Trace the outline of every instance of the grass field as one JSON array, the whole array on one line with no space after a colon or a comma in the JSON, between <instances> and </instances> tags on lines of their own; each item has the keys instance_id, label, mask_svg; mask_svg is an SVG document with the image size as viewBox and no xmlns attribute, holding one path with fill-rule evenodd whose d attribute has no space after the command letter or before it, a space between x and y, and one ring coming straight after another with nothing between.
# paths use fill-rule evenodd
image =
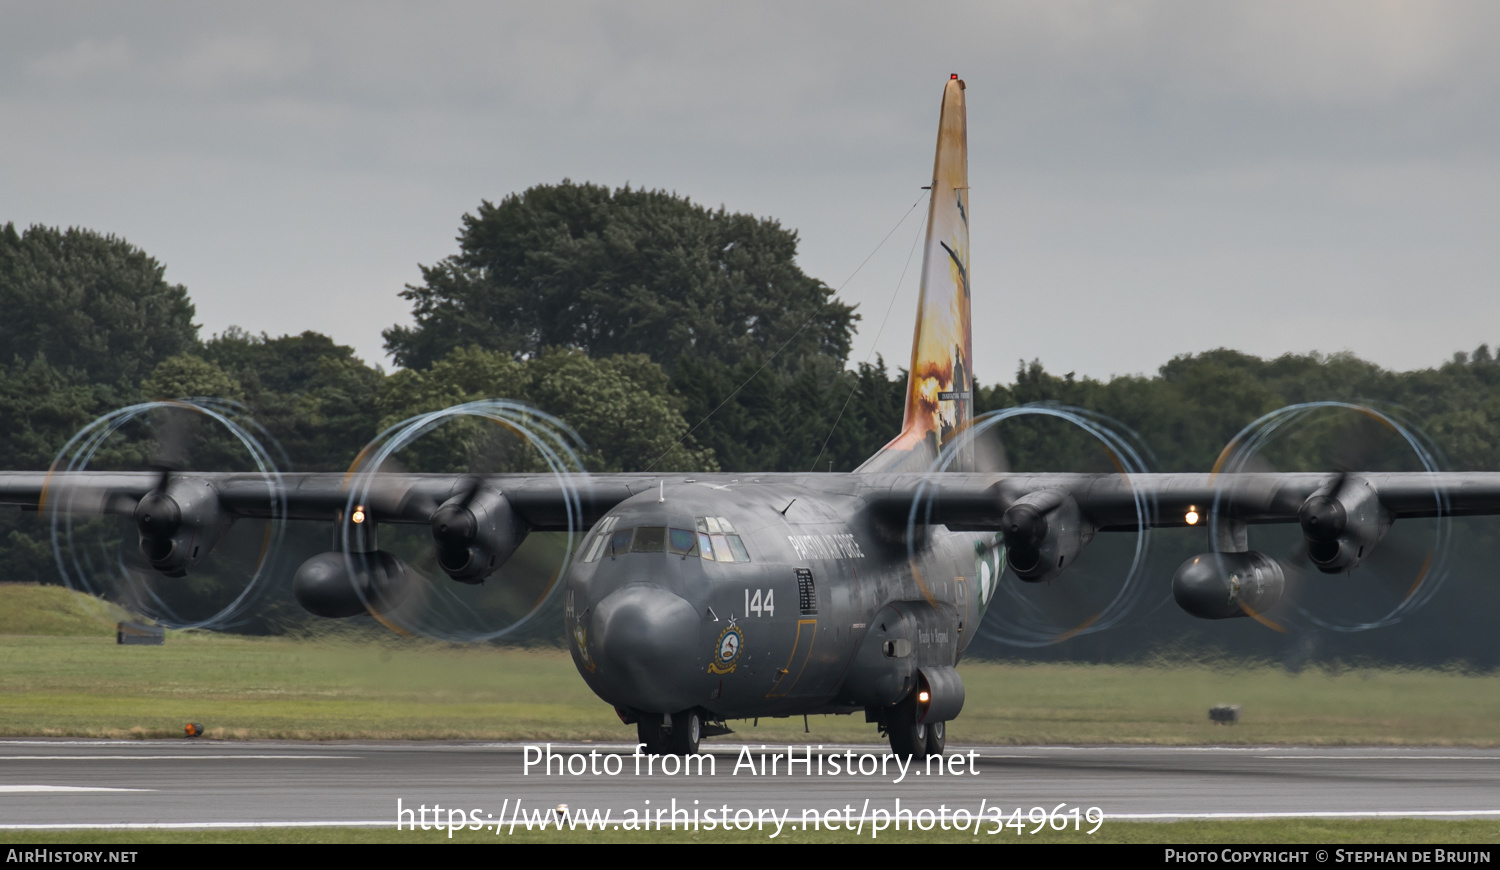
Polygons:
<instances>
[{"instance_id":1,"label":"grass field","mask_svg":"<svg viewBox=\"0 0 1500 870\"><path fill-rule=\"evenodd\" d=\"M59 588L0 585L0 736L178 737L185 721L203 722L212 738L630 740L634 733L585 687L565 650L464 647L397 638L268 638L172 632L164 646L116 646L112 635L119 610ZM1353 744L1500 745L1500 694L1494 677L1432 671L1386 670L1288 673L1279 668L1243 665L1138 667L967 662L960 666L968 690L964 714L950 727L951 740L962 743ZM800 719L731 723L746 738L780 742L877 742L876 731L859 716L812 717L807 734ZM1239 703L1245 712L1238 726L1216 727L1207 720L1207 708L1219 702Z\"/></svg>"},{"instance_id":2,"label":"grass field","mask_svg":"<svg viewBox=\"0 0 1500 870\"><path fill-rule=\"evenodd\" d=\"M25 584L0 584L0 635L87 636L114 637L116 622L131 618L124 610L110 603L60 587Z\"/></svg>"},{"instance_id":3,"label":"grass field","mask_svg":"<svg viewBox=\"0 0 1500 870\"><path fill-rule=\"evenodd\" d=\"M349 642L175 634L161 647L121 647L110 637L0 636L0 736L160 737L180 735L183 722L202 722L218 738L367 739L630 740L634 733L585 687L566 652L485 647L464 648L418 642ZM951 741L968 743L1353 744L1500 745L1500 697L1494 678L1437 672L1397 671L1289 674L1271 667L1138 667L975 663L961 665L968 692L963 716L950 727ZM741 734L756 740L877 742L876 731L858 716L812 717L807 735L800 719L731 723ZM1206 710L1221 700L1243 705L1242 724L1230 727L1209 724Z\"/></svg>"}]
</instances>

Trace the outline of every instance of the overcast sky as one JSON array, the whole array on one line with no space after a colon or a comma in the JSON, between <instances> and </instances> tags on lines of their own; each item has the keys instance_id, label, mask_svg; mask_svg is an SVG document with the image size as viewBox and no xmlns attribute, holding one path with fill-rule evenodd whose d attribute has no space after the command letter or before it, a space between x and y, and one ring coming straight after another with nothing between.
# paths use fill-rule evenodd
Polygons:
<instances>
[{"instance_id":1,"label":"overcast sky","mask_svg":"<svg viewBox=\"0 0 1500 870\"><path fill-rule=\"evenodd\" d=\"M0 222L81 226L122 236L165 263L168 279L188 286L206 336L234 325L275 335L318 329L386 366L379 330L409 317L398 292L427 264L453 253L460 216L484 201L564 178L674 190L703 204L775 218L799 232L801 267L837 288L918 198L930 172L942 83L954 71L968 82L976 369L982 381L1011 380L1019 358L1090 376L1151 372L1174 355L1227 346L1262 355L1346 349L1393 369L1423 368L1500 336L1500 51L1500 4L1440 2L820 3L13 3L0 1ZM903 366L909 353L915 268L895 291L917 225L913 216L842 292L864 315L854 359L876 350ZM895 293L891 319L874 339Z\"/></svg>"}]
</instances>

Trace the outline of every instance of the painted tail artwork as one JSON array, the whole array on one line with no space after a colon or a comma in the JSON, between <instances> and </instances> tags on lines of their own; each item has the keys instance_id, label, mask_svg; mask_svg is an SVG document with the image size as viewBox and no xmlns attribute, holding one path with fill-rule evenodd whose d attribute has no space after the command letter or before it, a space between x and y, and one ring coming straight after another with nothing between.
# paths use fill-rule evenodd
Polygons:
<instances>
[{"instance_id":1,"label":"painted tail artwork","mask_svg":"<svg viewBox=\"0 0 1500 870\"><path fill-rule=\"evenodd\" d=\"M969 228L969 189L967 175L967 132L963 81L954 73L944 89L930 197L919 300L902 432L857 470L867 472L919 471L928 468L944 445L967 427L972 418L974 381L970 313ZM973 470L971 451L965 450L956 458L951 470Z\"/></svg>"}]
</instances>

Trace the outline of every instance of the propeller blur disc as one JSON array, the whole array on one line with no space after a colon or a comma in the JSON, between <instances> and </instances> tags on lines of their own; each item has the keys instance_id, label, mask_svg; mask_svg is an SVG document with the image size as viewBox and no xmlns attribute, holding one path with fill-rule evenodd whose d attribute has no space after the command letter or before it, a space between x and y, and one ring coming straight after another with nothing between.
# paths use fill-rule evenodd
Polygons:
<instances>
[{"instance_id":1,"label":"propeller blur disc","mask_svg":"<svg viewBox=\"0 0 1500 870\"><path fill-rule=\"evenodd\" d=\"M352 577L364 569L360 536L373 533L358 528L353 518L366 506L380 503L396 472L460 474L449 505L439 509L430 524L380 524L378 532L378 549L395 555L404 565L403 592L383 600L365 600L366 609L376 620L395 632L457 642L481 642L523 637L538 624L561 624L561 577L584 530L575 481L583 471L580 438L560 420L521 403L504 400L481 400L409 418L383 431L364 449L349 470L346 506L339 530L348 571ZM481 583L455 582L439 563L446 545L466 544L472 539L467 503L479 496L489 473L546 472L558 480L568 503L568 528L566 532L530 533L509 560ZM557 621L544 618L556 610Z\"/></svg>"},{"instance_id":2,"label":"propeller blur disc","mask_svg":"<svg viewBox=\"0 0 1500 870\"><path fill-rule=\"evenodd\" d=\"M1097 535L1057 579L1039 583L1021 582L1012 570L1005 570L1005 546L1000 534L975 552L981 600L991 602L977 630L981 636L1010 646L1043 647L1115 627L1143 614L1140 606L1148 599L1151 507L1144 493L1134 491L1137 534ZM949 469L970 443L991 443L990 451L1008 459L1005 465L1022 464L1021 473L1043 469L1025 467L1036 446L1074 441L1071 450L1097 466L1065 470L1113 472L1125 477L1150 471L1153 458L1134 433L1116 421L1086 409L1039 402L978 415L966 430L947 444L930 470L933 474ZM908 555L914 562L917 527L928 523L924 514L931 505L925 480L918 490L907 524ZM1005 428L1005 449L996 436ZM986 588L992 588L993 601L986 597ZM1155 607L1168 600L1162 596Z\"/></svg>"},{"instance_id":3,"label":"propeller blur disc","mask_svg":"<svg viewBox=\"0 0 1500 870\"><path fill-rule=\"evenodd\" d=\"M1286 574L1287 590L1280 604L1256 619L1276 631L1316 629L1347 633L1393 625L1418 610L1437 592L1445 578L1452 539L1451 516L1398 520L1354 569L1333 575L1319 571L1312 558L1334 541L1342 512L1336 497L1346 487L1358 485L1359 473L1404 472L1437 473L1445 469L1442 454L1425 434L1402 418L1397 411L1353 403L1326 401L1291 405L1265 415L1248 425L1225 447L1215 465L1215 509L1210 512L1210 523L1219 523L1218 507L1250 479L1241 475L1261 471L1325 473L1324 494L1312 497L1299 514L1302 523L1256 525L1249 535L1250 547L1279 560ZM1447 503L1434 486L1436 504Z\"/></svg>"},{"instance_id":4,"label":"propeller blur disc","mask_svg":"<svg viewBox=\"0 0 1500 870\"><path fill-rule=\"evenodd\" d=\"M143 466L155 473L151 490L141 497L105 487L48 487L40 503L50 526L53 555L62 578L69 587L112 602L168 628L225 628L244 618L267 591L285 529L286 510L278 460L286 461L274 439L236 404L208 397L140 403L103 415L75 434L54 459L50 472L139 471ZM192 471L243 471L251 465L265 484L268 519L235 521L218 540L194 544L209 549L195 556L192 571L169 577L146 562L152 551L141 534L154 530L171 534L182 519L165 493L174 479Z\"/></svg>"}]
</instances>

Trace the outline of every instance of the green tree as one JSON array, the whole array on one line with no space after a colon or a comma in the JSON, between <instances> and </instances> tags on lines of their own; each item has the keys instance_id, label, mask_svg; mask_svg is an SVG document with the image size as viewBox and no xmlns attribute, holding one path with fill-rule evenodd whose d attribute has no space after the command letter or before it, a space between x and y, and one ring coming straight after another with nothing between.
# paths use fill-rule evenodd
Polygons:
<instances>
[{"instance_id":1,"label":"green tree","mask_svg":"<svg viewBox=\"0 0 1500 870\"><path fill-rule=\"evenodd\" d=\"M166 283L160 263L121 239L78 228L62 230L34 225L21 233L10 223L0 226L0 467L21 470L46 469L69 438L99 414L139 399L138 382L165 359L193 350L197 341L194 311L183 286ZM0 512L0 564L7 566L4 579L58 583L47 526L37 513Z\"/></svg>"},{"instance_id":2,"label":"green tree","mask_svg":"<svg viewBox=\"0 0 1500 870\"><path fill-rule=\"evenodd\" d=\"M502 397L527 403L562 420L578 434L584 449L580 459L591 472L658 470L718 470L712 452L698 448L686 435L688 427L662 368L641 355L614 355L595 360L578 351L551 349L530 360L516 361L505 353L475 348L457 349L425 371L403 370L386 379L378 400L382 429L414 415L480 399ZM469 463L486 459L475 454L492 449L495 426L457 421L425 437L405 462L417 462L421 471L460 471ZM499 455L493 470L544 471L537 456L522 451L522 455Z\"/></svg>"},{"instance_id":3,"label":"green tree","mask_svg":"<svg viewBox=\"0 0 1500 870\"><path fill-rule=\"evenodd\" d=\"M112 388L115 403L130 399L138 382L162 360L191 350L197 345L197 326L191 322L195 311L183 286L166 283L163 265L122 239L77 228L62 230L34 225L19 234L12 223L0 228L0 312L0 362L44 356L50 365L69 374L74 383L88 383Z\"/></svg>"},{"instance_id":4,"label":"green tree","mask_svg":"<svg viewBox=\"0 0 1500 870\"><path fill-rule=\"evenodd\" d=\"M184 398L209 397L239 402L243 399L243 390L240 384L216 364L194 354L182 354L162 361L141 384L141 393L152 400L171 400Z\"/></svg>"},{"instance_id":5,"label":"green tree","mask_svg":"<svg viewBox=\"0 0 1500 870\"><path fill-rule=\"evenodd\" d=\"M681 401L673 394L662 368L641 354L622 354L593 359L575 351L553 349L526 363L531 377L529 397L538 407L571 424L588 447L585 457L589 469L597 471L718 471L712 450L696 449L695 442L684 438L689 428L681 412Z\"/></svg>"},{"instance_id":6,"label":"green tree","mask_svg":"<svg viewBox=\"0 0 1500 870\"><path fill-rule=\"evenodd\" d=\"M540 185L464 216L459 253L423 270L424 283L401 294L413 303L416 325L385 330L386 345L400 366L424 369L458 348L475 346L527 359L550 347L577 348L595 357L641 353L671 371L684 356L733 364L745 359L765 359L784 346L787 360L808 354L825 355L841 361L847 356L855 315L825 284L803 274L794 261L798 237L774 221L723 210L712 211L671 193L565 182L558 185Z\"/></svg>"},{"instance_id":7,"label":"green tree","mask_svg":"<svg viewBox=\"0 0 1500 870\"><path fill-rule=\"evenodd\" d=\"M829 409L833 415L824 433L829 445L820 460L832 460L834 471L852 471L898 434L904 418L907 375L906 370L898 369L894 374L888 373L883 358L877 355L875 364L861 363L856 371L844 373ZM824 470L826 465L812 469Z\"/></svg>"},{"instance_id":8,"label":"green tree","mask_svg":"<svg viewBox=\"0 0 1500 870\"><path fill-rule=\"evenodd\" d=\"M205 343L204 356L233 376L243 387L246 402L252 414L281 444L294 470L341 470L347 467L363 446L376 434L376 396L385 377L380 369L364 364L349 346L338 345L329 337L312 331L272 338L264 334L257 336L233 327Z\"/></svg>"},{"instance_id":9,"label":"green tree","mask_svg":"<svg viewBox=\"0 0 1500 870\"><path fill-rule=\"evenodd\" d=\"M78 384L39 355L29 361L0 366L0 469L33 471L48 468L70 436L94 419L95 395L87 384ZM0 581L59 583L51 543L51 537L45 515L13 508L0 510L0 565L5 566Z\"/></svg>"},{"instance_id":10,"label":"green tree","mask_svg":"<svg viewBox=\"0 0 1500 870\"><path fill-rule=\"evenodd\" d=\"M8 470L34 470L47 468L70 436L94 418L94 394L87 385L73 383L70 378L38 356L27 362L18 360L12 365L0 365L0 468Z\"/></svg>"}]
</instances>

